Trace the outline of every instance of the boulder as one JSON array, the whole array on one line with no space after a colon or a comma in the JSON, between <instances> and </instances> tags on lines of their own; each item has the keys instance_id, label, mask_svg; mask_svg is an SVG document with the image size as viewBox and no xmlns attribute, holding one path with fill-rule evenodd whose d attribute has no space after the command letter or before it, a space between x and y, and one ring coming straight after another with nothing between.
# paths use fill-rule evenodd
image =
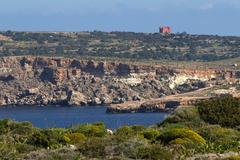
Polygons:
<instances>
[{"instance_id":1,"label":"boulder","mask_svg":"<svg viewBox=\"0 0 240 160\"><path fill-rule=\"evenodd\" d=\"M106 95L105 95L100 98L100 99L103 105L104 104L111 104L112 102L112 98L110 96Z\"/></svg>"},{"instance_id":2,"label":"boulder","mask_svg":"<svg viewBox=\"0 0 240 160\"><path fill-rule=\"evenodd\" d=\"M6 105L6 102L4 98L2 97L1 96L0 102L0 106L2 106Z\"/></svg>"},{"instance_id":3,"label":"boulder","mask_svg":"<svg viewBox=\"0 0 240 160\"><path fill-rule=\"evenodd\" d=\"M92 103L98 105L102 103L100 99L96 97L92 99Z\"/></svg>"},{"instance_id":4,"label":"boulder","mask_svg":"<svg viewBox=\"0 0 240 160\"><path fill-rule=\"evenodd\" d=\"M27 93L32 95L33 94L38 94L39 93L39 89L37 88L31 88L27 90Z\"/></svg>"}]
</instances>

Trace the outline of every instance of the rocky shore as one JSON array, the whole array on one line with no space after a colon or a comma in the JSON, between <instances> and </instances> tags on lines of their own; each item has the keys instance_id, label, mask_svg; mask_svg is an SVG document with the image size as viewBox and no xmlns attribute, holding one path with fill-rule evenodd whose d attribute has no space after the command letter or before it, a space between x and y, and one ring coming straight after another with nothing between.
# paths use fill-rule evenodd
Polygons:
<instances>
[{"instance_id":1,"label":"rocky shore","mask_svg":"<svg viewBox=\"0 0 240 160\"><path fill-rule=\"evenodd\" d=\"M137 104L149 99L153 99L160 98L164 96L187 92L195 90L219 83L235 83L240 76L240 71L207 69L203 70L180 69L174 67L169 67L158 65L134 65L126 63L111 61L102 61L80 60L64 58L38 57L30 56L23 56L19 57L4 57L0 58L0 106L9 105L71 105L75 106L90 105L113 104L121 104L127 102L131 103L133 102ZM144 102L140 110L152 111L152 107L144 109Z\"/></svg>"},{"instance_id":2,"label":"rocky shore","mask_svg":"<svg viewBox=\"0 0 240 160\"><path fill-rule=\"evenodd\" d=\"M127 102L120 104L112 104L108 107L106 112L109 113L143 113L152 112L150 113L157 112L171 112L173 111L180 105L178 101L174 101L168 102L166 104L161 101L153 100L155 101L147 101L131 102Z\"/></svg>"},{"instance_id":3,"label":"rocky shore","mask_svg":"<svg viewBox=\"0 0 240 160\"><path fill-rule=\"evenodd\" d=\"M213 87L208 87L197 90L190 92L173 95L165 96L161 98L149 100L144 100L136 102L132 101L119 104L113 104L109 105L107 109L107 113L136 113L157 112L168 112L172 113L174 111L178 108L183 107L188 107L194 105L195 105L200 102L203 101L220 97L230 96L235 97L240 97L240 90L235 87L231 87L227 88L225 85L225 89L219 89L219 86L211 86Z\"/></svg>"}]
</instances>

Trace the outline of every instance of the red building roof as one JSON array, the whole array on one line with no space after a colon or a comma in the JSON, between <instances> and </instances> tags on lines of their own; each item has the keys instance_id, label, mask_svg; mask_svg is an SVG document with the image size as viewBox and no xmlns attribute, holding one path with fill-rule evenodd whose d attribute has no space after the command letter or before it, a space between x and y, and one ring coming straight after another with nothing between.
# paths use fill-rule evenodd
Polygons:
<instances>
[{"instance_id":1,"label":"red building roof","mask_svg":"<svg viewBox=\"0 0 240 160\"><path fill-rule=\"evenodd\" d=\"M162 26L164 27L160 27L159 32L162 33L171 33L172 32L171 27L167 26Z\"/></svg>"}]
</instances>

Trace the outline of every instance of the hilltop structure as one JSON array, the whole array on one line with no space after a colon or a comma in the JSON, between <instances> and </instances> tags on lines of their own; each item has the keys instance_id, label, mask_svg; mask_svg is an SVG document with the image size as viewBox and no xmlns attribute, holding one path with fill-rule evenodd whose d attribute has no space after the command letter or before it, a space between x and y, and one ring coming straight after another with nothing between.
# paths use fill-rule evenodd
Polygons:
<instances>
[{"instance_id":1,"label":"hilltop structure","mask_svg":"<svg viewBox=\"0 0 240 160\"><path fill-rule=\"evenodd\" d=\"M159 28L159 32L164 34L169 33L173 32L172 31L171 27L169 26L163 26Z\"/></svg>"}]
</instances>

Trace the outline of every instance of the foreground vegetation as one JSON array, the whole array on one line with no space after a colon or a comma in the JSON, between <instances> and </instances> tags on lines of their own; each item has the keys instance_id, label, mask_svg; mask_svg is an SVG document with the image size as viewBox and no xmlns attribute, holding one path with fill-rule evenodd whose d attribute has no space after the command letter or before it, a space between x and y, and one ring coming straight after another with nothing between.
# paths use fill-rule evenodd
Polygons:
<instances>
[{"instance_id":1,"label":"foreground vegetation","mask_svg":"<svg viewBox=\"0 0 240 160\"><path fill-rule=\"evenodd\" d=\"M53 159L63 160L72 159L110 159L114 160L121 159L148 159L159 160L186 159L190 157L194 159L204 159L208 153L222 153L222 159L239 159L240 145L240 131L239 116L233 114L238 114L240 110L240 100L232 97L216 99L200 103L197 107L185 108L180 109L174 114L168 117L164 122L148 128L141 126L124 126L113 132L106 129L103 123L88 124L73 126L69 128L54 128L44 129L34 128L30 122L16 122L9 120L0 120L0 159L40 159L38 160ZM223 112L219 112L219 106Z\"/></svg>"}]
</instances>

